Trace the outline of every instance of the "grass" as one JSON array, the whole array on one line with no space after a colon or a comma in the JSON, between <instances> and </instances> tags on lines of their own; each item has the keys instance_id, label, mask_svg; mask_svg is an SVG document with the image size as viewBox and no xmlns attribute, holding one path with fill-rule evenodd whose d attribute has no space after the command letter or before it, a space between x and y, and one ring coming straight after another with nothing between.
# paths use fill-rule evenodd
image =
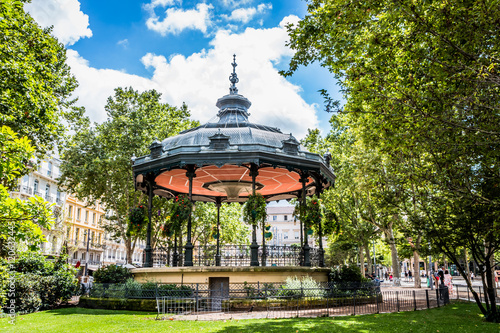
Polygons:
<instances>
[{"instance_id":1,"label":"grass","mask_svg":"<svg viewBox=\"0 0 500 333\"><path fill-rule=\"evenodd\" d=\"M155 321L156 313L104 310L95 310L79 308L69 308L46 311L18 317L15 325L9 324L8 319L0 319L0 332L4 333L11 332L69 332L73 333L84 332L155 332L159 331L174 332L247 332L255 333L260 332L308 332L312 333L329 332L437 332L441 333L446 332L500 332L500 325L485 322L476 305L463 303L455 303L445 307L421 311L384 314L306 319L267 319L245 320L211 321Z\"/></svg>"}]
</instances>

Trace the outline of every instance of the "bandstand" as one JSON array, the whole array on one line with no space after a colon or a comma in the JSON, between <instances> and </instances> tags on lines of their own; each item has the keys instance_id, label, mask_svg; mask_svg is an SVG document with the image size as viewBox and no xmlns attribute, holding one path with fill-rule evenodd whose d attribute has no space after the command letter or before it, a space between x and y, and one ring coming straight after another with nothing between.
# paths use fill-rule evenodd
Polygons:
<instances>
[{"instance_id":1,"label":"bandstand","mask_svg":"<svg viewBox=\"0 0 500 333\"><path fill-rule=\"evenodd\" d=\"M214 202L219 209L223 202L245 202L250 194L258 192L268 201L297 198L305 205L305 197L315 194L320 195L323 190L333 185L335 177L329 163L330 155L321 156L307 151L292 134L286 134L273 127L251 123L248 118L251 101L238 93L237 85L236 63L234 58L232 72L229 79L231 83L229 94L218 99L216 105L219 109L217 122L211 122L182 132L178 135L160 141L156 140L150 145L150 155L132 158L135 188L147 194L149 199L148 212L151 221L153 196L172 198L179 194L188 194L191 201ZM319 248L310 248L308 244L308 232L301 227L301 247L279 246L258 246L256 239L256 226L253 227L251 246L235 245L220 247L218 238L216 245L207 247L195 246L191 241L191 216L187 222L186 242L183 253L171 253L151 248L151 224L148 224L144 267L131 270L137 280L143 280L152 278L159 282L178 283L207 283L212 278L229 278L230 283L251 282L282 282L288 276L310 276L319 281L325 281L329 270L325 268L321 226L319 228Z\"/></svg>"}]
</instances>

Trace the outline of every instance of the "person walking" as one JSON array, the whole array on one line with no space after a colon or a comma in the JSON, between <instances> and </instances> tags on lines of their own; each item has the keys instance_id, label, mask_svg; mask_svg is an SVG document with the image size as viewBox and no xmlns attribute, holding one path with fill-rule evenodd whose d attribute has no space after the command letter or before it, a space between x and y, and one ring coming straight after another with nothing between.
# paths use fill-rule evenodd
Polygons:
<instances>
[{"instance_id":1,"label":"person walking","mask_svg":"<svg viewBox=\"0 0 500 333\"><path fill-rule=\"evenodd\" d=\"M413 281L412 271L410 270L409 269L408 274L409 281Z\"/></svg>"},{"instance_id":2,"label":"person walking","mask_svg":"<svg viewBox=\"0 0 500 333\"><path fill-rule=\"evenodd\" d=\"M448 287L448 290L450 294L453 292L452 278L451 274L449 274L448 270L445 270L444 275L444 285Z\"/></svg>"}]
</instances>

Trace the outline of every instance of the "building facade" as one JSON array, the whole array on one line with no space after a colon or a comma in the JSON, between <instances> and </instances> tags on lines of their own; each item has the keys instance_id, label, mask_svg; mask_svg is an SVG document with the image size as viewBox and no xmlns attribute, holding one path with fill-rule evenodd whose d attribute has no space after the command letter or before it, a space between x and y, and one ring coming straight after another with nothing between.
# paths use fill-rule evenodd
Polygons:
<instances>
[{"instance_id":1,"label":"building facade","mask_svg":"<svg viewBox=\"0 0 500 333\"><path fill-rule=\"evenodd\" d=\"M60 255L64 243L65 237L64 208L66 200L66 194L58 190L58 183L57 179L60 174L60 170L61 160L53 157L45 160L30 160L29 166L33 171L19 180L19 184L15 190L10 193L11 197L26 200L33 196L39 196L49 203L54 204L52 208L56 222L50 230L42 229L46 242L41 244L41 252L49 258L54 258Z\"/></svg>"}]
</instances>

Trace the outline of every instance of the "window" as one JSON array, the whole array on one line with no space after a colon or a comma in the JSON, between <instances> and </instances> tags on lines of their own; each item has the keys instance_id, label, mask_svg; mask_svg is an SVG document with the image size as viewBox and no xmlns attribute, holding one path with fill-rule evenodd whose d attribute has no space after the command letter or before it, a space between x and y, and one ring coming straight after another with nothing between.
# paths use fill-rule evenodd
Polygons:
<instances>
[{"instance_id":1,"label":"window","mask_svg":"<svg viewBox=\"0 0 500 333\"><path fill-rule=\"evenodd\" d=\"M297 231L295 231L294 234L295 239L299 239L299 232Z\"/></svg>"},{"instance_id":2,"label":"window","mask_svg":"<svg viewBox=\"0 0 500 333\"><path fill-rule=\"evenodd\" d=\"M71 218L72 216L73 205L72 207L71 204L68 208L68 217Z\"/></svg>"},{"instance_id":3,"label":"window","mask_svg":"<svg viewBox=\"0 0 500 333\"><path fill-rule=\"evenodd\" d=\"M81 260L85 260L86 258L86 253L84 252L82 252L81 256Z\"/></svg>"},{"instance_id":4,"label":"window","mask_svg":"<svg viewBox=\"0 0 500 333\"><path fill-rule=\"evenodd\" d=\"M277 219L277 215L273 215L273 221L276 221Z\"/></svg>"},{"instance_id":5,"label":"window","mask_svg":"<svg viewBox=\"0 0 500 333\"><path fill-rule=\"evenodd\" d=\"M93 261L93 253L90 253L90 261Z\"/></svg>"},{"instance_id":6,"label":"window","mask_svg":"<svg viewBox=\"0 0 500 333\"><path fill-rule=\"evenodd\" d=\"M75 243L77 243L79 239L79 233L80 229L78 228L76 228L75 237Z\"/></svg>"},{"instance_id":7,"label":"window","mask_svg":"<svg viewBox=\"0 0 500 333\"><path fill-rule=\"evenodd\" d=\"M56 198L59 203L61 200L61 193L58 191L57 190Z\"/></svg>"},{"instance_id":8,"label":"window","mask_svg":"<svg viewBox=\"0 0 500 333\"><path fill-rule=\"evenodd\" d=\"M35 192L38 192L39 186L39 182L36 178L34 181L34 191L36 196L37 193Z\"/></svg>"},{"instance_id":9,"label":"window","mask_svg":"<svg viewBox=\"0 0 500 333\"><path fill-rule=\"evenodd\" d=\"M101 233L99 233L98 236L98 244L101 244Z\"/></svg>"},{"instance_id":10,"label":"window","mask_svg":"<svg viewBox=\"0 0 500 333\"><path fill-rule=\"evenodd\" d=\"M77 220L80 220L81 218L81 208L78 208L77 211Z\"/></svg>"},{"instance_id":11,"label":"window","mask_svg":"<svg viewBox=\"0 0 500 333\"><path fill-rule=\"evenodd\" d=\"M95 225L96 221L96 214L97 213L93 212L92 220L92 224Z\"/></svg>"},{"instance_id":12,"label":"window","mask_svg":"<svg viewBox=\"0 0 500 333\"><path fill-rule=\"evenodd\" d=\"M89 217L89 212L87 209L85 212L85 223L88 223Z\"/></svg>"},{"instance_id":13,"label":"window","mask_svg":"<svg viewBox=\"0 0 500 333\"><path fill-rule=\"evenodd\" d=\"M287 221L288 220L288 216L286 215L284 215L284 221Z\"/></svg>"},{"instance_id":14,"label":"window","mask_svg":"<svg viewBox=\"0 0 500 333\"><path fill-rule=\"evenodd\" d=\"M50 185L48 184L46 184L45 191L45 198L47 199L49 198L50 190Z\"/></svg>"},{"instance_id":15,"label":"window","mask_svg":"<svg viewBox=\"0 0 500 333\"><path fill-rule=\"evenodd\" d=\"M50 161L48 164L48 168L47 175L50 177L52 174L52 164Z\"/></svg>"},{"instance_id":16,"label":"window","mask_svg":"<svg viewBox=\"0 0 500 333\"><path fill-rule=\"evenodd\" d=\"M78 257L78 252L74 252L73 255L73 259L77 259Z\"/></svg>"},{"instance_id":17,"label":"window","mask_svg":"<svg viewBox=\"0 0 500 333\"><path fill-rule=\"evenodd\" d=\"M284 233L283 239L288 239L288 233Z\"/></svg>"}]
</instances>

